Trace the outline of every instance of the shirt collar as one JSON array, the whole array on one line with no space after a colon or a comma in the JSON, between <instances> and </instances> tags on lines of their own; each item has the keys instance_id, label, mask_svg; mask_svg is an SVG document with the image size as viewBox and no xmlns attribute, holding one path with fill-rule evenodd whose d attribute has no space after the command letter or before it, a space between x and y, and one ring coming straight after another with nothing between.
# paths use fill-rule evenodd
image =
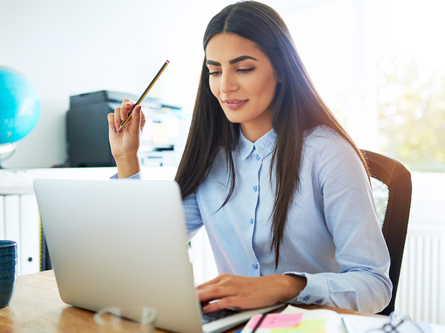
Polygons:
<instances>
[{"instance_id":1,"label":"shirt collar","mask_svg":"<svg viewBox=\"0 0 445 333\"><path fill-rule=\"evenodd\" d=\"M240 128L240 134L238 143L238 147L241 157L244 161L255 149L256 154L258 154L262 159L267 156L273 151L275 144L276 134L274 130L272 129L261 137L254 143L248 140L244 135Z\"/></svg>"}]
</instances>

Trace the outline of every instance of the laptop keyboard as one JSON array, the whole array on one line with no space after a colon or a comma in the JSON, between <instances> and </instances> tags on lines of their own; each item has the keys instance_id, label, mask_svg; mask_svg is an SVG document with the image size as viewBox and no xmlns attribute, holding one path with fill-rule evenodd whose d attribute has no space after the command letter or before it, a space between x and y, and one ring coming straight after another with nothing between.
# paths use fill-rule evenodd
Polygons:
<instances>
[{"instance_id":1,"label":"laptop keyboard","mask_svg":"<svg viewBox=\"0 0 445 333\"><path fill-rule=\"evenodd\" d=\"M202 323L204 324L220 319L236 314L242 311L238 310L230 309L221 309L223 310L212 311L214 312L205 313L201 310L202 316Z\"/></svg>"}]
</instances>

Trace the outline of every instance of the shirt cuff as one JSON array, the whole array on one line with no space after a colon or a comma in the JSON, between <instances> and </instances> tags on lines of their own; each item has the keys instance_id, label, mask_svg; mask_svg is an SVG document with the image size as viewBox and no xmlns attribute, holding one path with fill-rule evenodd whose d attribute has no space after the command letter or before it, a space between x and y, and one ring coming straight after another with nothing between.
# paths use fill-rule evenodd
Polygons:
<instances>
[{"instance_id":1,"label":"shirt cuff","mask_svg":"<svg viewBox=\"0 0 445 333\"><path fill-rule=\"evenodd\" d=\"M142 172L140 171L135 174L129 177L125 178L126 179L142 179ZM109 178L111 179L118 179L118 173L114 174L114 175Z\"/></svg>"},{"instance_id":2,"label":"shirt cuff","mask_svg":"<svg viewBox=\"0 0 445 333\"><path fill-rule=\"evenodd\" d=\"M329 299L330 291L325 277L314 274L301 273L293 272L286 272L282 275L287 275L305 277L307 281L306 287L301 291L299 295L292 299L286 302L293 304L310 304L325 305L329 303Z\"/></svg>"}]
</instances>

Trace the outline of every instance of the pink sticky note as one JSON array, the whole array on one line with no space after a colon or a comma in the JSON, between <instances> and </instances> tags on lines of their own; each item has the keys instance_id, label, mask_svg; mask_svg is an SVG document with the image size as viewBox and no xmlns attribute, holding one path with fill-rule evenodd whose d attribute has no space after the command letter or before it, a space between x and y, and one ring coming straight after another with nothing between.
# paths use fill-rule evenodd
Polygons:
<instances>
[{"instance_id":1,"label":"pink sticky note","mask_svg":"<svg viewBox=\"0 0 445 333\"><path fill-rule=\"evenodd\" d=\"M261 317L261 315L257 315L253 316L251 320L249 322L249 326L246 328L253 330L257 324Z\"/></svg>"},{"instance_id":2,"label":"pink sticky note","mask_svg":"<svg viewBox=\"0 0 445 333\"><path fill-rule=\"evenodd\" d=\"M288 328L296 326L300 323L303 315L302 313L292 314L281 314L268 314L260 324L259 328ZM250 323L248 329L253 329L261 318L261 315L256 315Z\"/></svg>"}]
</instances>

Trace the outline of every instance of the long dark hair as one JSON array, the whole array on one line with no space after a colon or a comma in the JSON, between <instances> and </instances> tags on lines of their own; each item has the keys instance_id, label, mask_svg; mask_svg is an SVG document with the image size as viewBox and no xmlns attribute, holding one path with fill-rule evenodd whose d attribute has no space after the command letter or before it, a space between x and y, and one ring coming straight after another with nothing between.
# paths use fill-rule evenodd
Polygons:
<instances>
[{"instance_id":1,"label":"long dark hair","mask_svg":"<svg viewBox=\"0 0 445 333\"><path fill-rule=\"evenodd\" d=\"M277 75L282 81L278 84L274 104L272 126L277 135L272 157L270 175L275 165L276 169L275 200L271 216L272 220L271 229L272 236L271 251L275 250L275 266L278 267L280 249L289 207L300 183L299 175L303 145L303 132L319 125L325 125L333 129L351 144L359 156L369 176L369 172L363 155L323 101L317 92L297 52L290 34L284 22L276 11L264 4L254 1L246 1L227 6L210 20L204 35L203 45L205 50L208 42L214 36L221 33L233 33L254 42L269 59ZM230 190L222 206L230 199L235 187L235 173L232 152L239 138L240 125L228 121L216 97L212 95L209 85L209 72L204 58L202 70L191 126L184 153L177 172L175 180L179 183L183 198L193 193L206 177L218 152L221 148L225 150L228 170L230 174Z\"/></svg>"}]
</instances>

